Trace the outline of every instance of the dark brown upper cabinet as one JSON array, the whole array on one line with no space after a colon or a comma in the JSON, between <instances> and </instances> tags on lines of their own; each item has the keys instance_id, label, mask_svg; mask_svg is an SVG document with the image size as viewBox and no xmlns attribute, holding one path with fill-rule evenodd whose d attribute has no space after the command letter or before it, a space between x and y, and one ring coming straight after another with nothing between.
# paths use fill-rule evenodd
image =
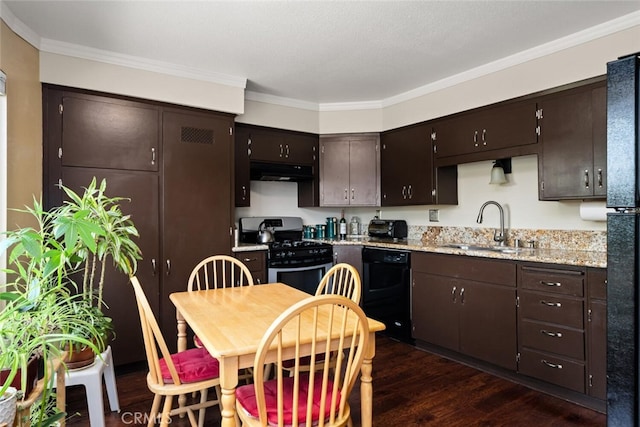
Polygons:
<instances>
[{"instance_id":1,"label":"dark brown upper cabinet","mask_svg":"<svg viewBox=\"0 0 640 427\"><path fill-rule=\"evenodd\" d=\"M447 117L434 121L433 128L434 153L436 166L441 166L523 155L537 152L538 133L537 120L538 110L534 99L519 99L480 108Z\"/></svg>"},{"instance_id":2,"label":"dark brown upper cabinet","mask_svg":"<svg viewBox=\"0 0 640 427\"><path fill-rule=\"evenodd\" d=\"M156 106L130 101L78 93L64 92L58 108L61 118L62 134L66 136L58 150L58 155L62 161L62 166L91 167L134 170L157 171L160 162L159 135L160 112Z\"/></svg>"},{"instance_id":3,"label":"dark brown upper cabinet","mask_svg":"<svg viewBox=\"0 0 640 427\"><path fill-rule=\"evenodd\" d=\"M235 158L235 207L250 207L250 162L249 158L250 148L250 137L251 133L250 129L240 125L236 125L235 130L234 148Z\"/></svg>"},{"instance_id":4,"label":"dark brown upper cabinet","mask_svg":"<svg viewBox=\"0 0 640 427\"><path fill-rule=\"evenodd\" d=\"M317 157L317 149L318 139L317 135L306 134L270 128L256 127L251 127L249 138L249 156L251 161L258 161L279 163L302 164L314 164Z\"/></svg>"},{"instance_id":5,"label":"dark brown upper cabinet","mask_svg":"<svg viewBox=\"0 0 640 427\"><path fill-rule=\"evenodd\" d=\"M430 122L418 124L383 132L381 136L381 206L398 206L440 204L457 204L457 165L435 168L433 162L432 129Z\"/></svg>"},{"instance_id":6,"label":"dark brown upper cabinet","mask_svg":"<svg viewBox=\"0 0 640 427\"><path fill-rule=\"evenodd\" d=\"M379 188L379 134L346 134L322 136L320 140L320 206L379 206L380 195Z\"/></svg>"},{"instance_id":7,"label":"dark brown upper cabinet","mask_svg":"<svg viewBox=\"0 0 640 427\"><path fill-rule=\"evenodd\" d=\"M250 207L250 166L252 161L276 164L305 165L311 166L315 179L298 182L298 207L319 207L319 184L318 173L319 167L318 144L318 135L314 134L267 127L235 123L235 207Z\"/></svg>"},{"instance_id":8,"label":"dark brown upper cabinet","mask_svg":"<svg viewBox=\"0 0 640 427\"><path fill-rule=\"evenodd\" d=\"M606 199L606 89L604 80L546 95L539 99L542 115L540 120L541 134L541 151L539 157L539 200L585 199Z\"/></svg>"}]
</instances>

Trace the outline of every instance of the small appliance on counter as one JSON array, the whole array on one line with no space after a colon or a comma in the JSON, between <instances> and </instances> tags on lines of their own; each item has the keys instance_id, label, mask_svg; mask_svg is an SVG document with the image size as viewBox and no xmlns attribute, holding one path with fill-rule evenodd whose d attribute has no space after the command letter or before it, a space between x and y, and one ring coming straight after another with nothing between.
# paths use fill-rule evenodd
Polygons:
<instances>
[{"instance_id":1,"label":"small appliance on counter","mask_svg":"<svg viewBox=\"0 0 640 427\"><path fill-rule=\"evenodd\" d=\"M368 235L372 240L387 241L402 241L407 239L408 231L406 220L386 220L373 218L368 225Z\"/></svg>"}]
</instances>

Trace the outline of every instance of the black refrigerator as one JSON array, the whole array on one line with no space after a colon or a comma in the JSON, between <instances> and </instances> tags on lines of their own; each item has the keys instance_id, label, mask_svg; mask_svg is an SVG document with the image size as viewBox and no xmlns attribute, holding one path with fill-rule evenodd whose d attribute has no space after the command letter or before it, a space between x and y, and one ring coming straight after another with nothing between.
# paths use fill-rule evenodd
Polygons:
<instances>
[{"instance_id":1,"label":"black refrigerator","mask_svg":"<svg viewBox=\"0 0 640 427\"><path fill-rule=\"evenodd\" d=\"M607 216L607 355L607 422L609 426L640 426L639 411L639 382L640 360L639 334L640 246L640 125L639 52L618 59L607 64L607 206L616 210Z\"/></svg>"}]
</instances>

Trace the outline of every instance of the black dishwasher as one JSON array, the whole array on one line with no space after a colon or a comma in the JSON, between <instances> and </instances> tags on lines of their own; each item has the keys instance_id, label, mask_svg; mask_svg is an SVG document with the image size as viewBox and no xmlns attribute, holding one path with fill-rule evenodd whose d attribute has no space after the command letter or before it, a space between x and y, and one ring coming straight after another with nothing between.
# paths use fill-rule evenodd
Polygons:
<instances>
[{"instance_id":1,"label":"black dishwasher","mask_svg":"<svg viewBox=\"0 0 640 427\"><path fill-rule=\"evenodd\" d=\"M389 336L408 343L413 343L411 328L410 277L410 252L406 251L380 248L365 247L362 252L363 264L363 285L362 306L367 316L385 323L386 327L385 334Z\"/></svg>"}]
</instances>

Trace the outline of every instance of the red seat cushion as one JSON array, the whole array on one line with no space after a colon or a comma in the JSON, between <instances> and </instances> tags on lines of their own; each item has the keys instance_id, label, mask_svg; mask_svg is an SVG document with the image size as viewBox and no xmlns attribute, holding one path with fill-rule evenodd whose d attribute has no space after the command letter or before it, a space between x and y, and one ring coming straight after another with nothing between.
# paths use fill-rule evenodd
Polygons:
<instances>
[{"instance_id":1,"label":"red seat cushion","mask_svg":"<svg viewBox=\"0 0 640 427\"><path fill-rule=\"evenodd\" d=\"M207 350L203 348L195 348L170 355L172 359L181 382L185 383L189 383L212 379L219 377L219 362L209 354ZM163 379L168 382L172 382L171 375L164 359L160 359L159 362Z\"/></svg>"},{"instance_id":2,"label":"red seat cushion","mask_svg":"<svg viewBox=\"0 0 640 427\"><path fill-rule=\"evenodd\" d=\"M236 390L236 397L237 401L249 415L255 418L259 417L255 393L255 388L253 384L238 387ZM271 425L278 425L277 400L277 380L272 380L264 383L265 395L268 423ZM293 391L294 377L286 377L283 379L284 401L284 423L291 426L293 417ZM306 420L307 399L309 391L309 375L301 375L300 380L298 422L304 424ZM322 376L317 374L314 379L313 402L312 416L314 421L319 420L322 385ZM333 383L329 382L327 389L327 397L324 418L328 418L331 413L330 405L334 388ZM336 408L340 406L340 395L337 397ZM339 389L335 391L339 394Z\"/></svg>"}]
</instances>

